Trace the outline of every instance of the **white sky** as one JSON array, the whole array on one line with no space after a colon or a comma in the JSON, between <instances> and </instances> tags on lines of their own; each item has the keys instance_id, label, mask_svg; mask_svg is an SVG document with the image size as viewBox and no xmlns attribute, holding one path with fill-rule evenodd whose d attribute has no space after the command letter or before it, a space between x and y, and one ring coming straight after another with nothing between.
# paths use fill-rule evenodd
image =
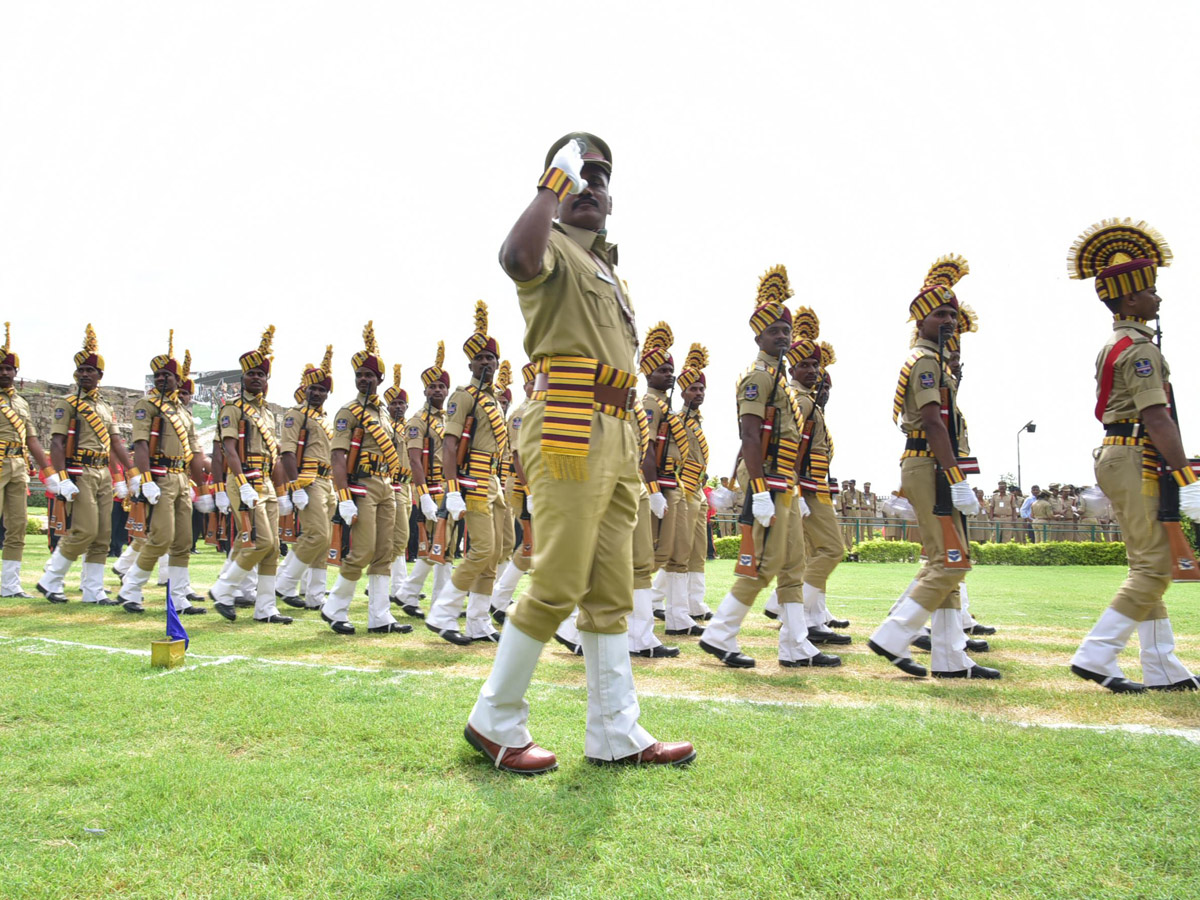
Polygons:
<instances>
[{"instance_id":1,"label":"white sky","mask_svg":"<svg viewBox=\"0 0 1200 900\"><path fill-rule=\"evenodd\" d=\"M756 353L747 323L759 273L776 262L787 264L798 301L814 306L838 355L830 420L837 447L833 473L894 488L902 439L889 419L896 374L908 351L907 305L936 256L962 252L973 269L957 292L980 313L982 332L964 340L967 375L961 399L984 472L972 481L990 491L999 472L1016 470L1015 432L1032 417L1039 430L1022 438L1023 481L1092 483L1094 358L1111 325L1090 284L1066 279L1064 256L1078 232L1107 215L1143 217L1164 232L1179 260L1158 281L1186 443L1197 450L1197 358L1185 351L1200 319L1192 303L1200 278L1196 101L1200 7L1193 3L953 3L605 4L601 5L156 2L5 4L0 15L0 299L27 377L68 381L86 321L96 324L110 384L138 386L171 326L199 369L231 368L269 322L277 325L274 400L289 397L303 365L335 343L335 402L354 390L348 364L367 318L374 318L386 362L404 362L410 395L441 337L458 383L474 299L486 298L505 357L524 363L515 293L495 261L504 234L532 195L548 143L573 128L597 132L614 148L614 214L609 223L643 328L663 318L675 328L677 359L694 339L706 342L712 357L706 418L715 474L726 474L736 445L733 381Z\"/></svg>"}]
</instances>

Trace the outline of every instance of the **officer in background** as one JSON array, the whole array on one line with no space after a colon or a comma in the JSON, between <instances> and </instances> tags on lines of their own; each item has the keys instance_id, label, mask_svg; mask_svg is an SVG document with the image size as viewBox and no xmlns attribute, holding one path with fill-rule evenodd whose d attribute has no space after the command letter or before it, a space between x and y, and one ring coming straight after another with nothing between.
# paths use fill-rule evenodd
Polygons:
<instances>
[{"instance_id":1,"label":"officer in background","mask_svg":"<svg viewBox=\"0 0 1200 900\"><path fill-rule=\"evenodd\" d=\"M397 604L399 594L408 575L406 554L408 545L410 514L412 510L412 474L406 449L405 426L409 400L407 392L401 387L402 369L400 363L393 366L393 383L384 393L384 400L392 423L394 442L399 461L399 468L392 485L395 498L395 516L392 547L392 560L390 564L389 601Z\"/></svg>"}]
</instances>

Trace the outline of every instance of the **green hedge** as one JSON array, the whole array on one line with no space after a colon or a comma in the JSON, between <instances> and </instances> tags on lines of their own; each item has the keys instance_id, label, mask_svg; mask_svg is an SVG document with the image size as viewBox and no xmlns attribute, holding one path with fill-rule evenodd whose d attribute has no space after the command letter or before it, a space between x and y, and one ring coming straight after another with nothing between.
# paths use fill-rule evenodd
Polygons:
<instances>
[{"instance_id":1,"label":"green hedge","mask_svg":"<svg viewBox=\"0 0 1200 900\"><path fill-rule=\"evenodd\" d=\"M1075 565L1127 565L1124 543L1084 542L1050 542L1039 544L985 543L971 542L971 558L974 563L984 565L1014 565L1037 566ZM854 548L861 562L916 562L919 558L921 545L911 542L875 540L861 543Z\"/></svg>"},{"instance_id":2,"label":"green hedge","mask_svg":"<svg viewBox=\"0 0 1200 900\"><path fill-rule=\"evenodd\" d=\"M740 536L727 536L725 537L715 538L713 542L715 555L719 559L736 559L740 545Z\"/></svg>"},{"instance_id":3,"label":"green hedge","mask_svg":"<svg viewBox=\"0 0 1200 900\"><path fill-rule=\"evenodd\" d=\"M44 509L48 507L47 497L41 484L35 483L31 485L31 492L27 499L27 507L34 508Z\"/></svg>"}]
</instances>

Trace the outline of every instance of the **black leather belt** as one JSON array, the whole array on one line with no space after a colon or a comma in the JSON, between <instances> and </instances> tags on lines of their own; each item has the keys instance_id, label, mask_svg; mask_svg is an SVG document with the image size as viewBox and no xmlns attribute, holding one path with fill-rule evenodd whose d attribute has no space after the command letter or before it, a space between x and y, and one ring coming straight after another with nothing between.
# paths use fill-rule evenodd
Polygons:
<instances>
[{"instance_id":1,"label":"black leather belt","mask_svg":"<svg viewBox=\"0 0 1200 900\"><path fill-rule=\"evenodd\" d=\"M1123 422L1105 425L1105 435L1115 437L1140 437L1143 431L1142 422Z\"/></svg>"}]
</instances>

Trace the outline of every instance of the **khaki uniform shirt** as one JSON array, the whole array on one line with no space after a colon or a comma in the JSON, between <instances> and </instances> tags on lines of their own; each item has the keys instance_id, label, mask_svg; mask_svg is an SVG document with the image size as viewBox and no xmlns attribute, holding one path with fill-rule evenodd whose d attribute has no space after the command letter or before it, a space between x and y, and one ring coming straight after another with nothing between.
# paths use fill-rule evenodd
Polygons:
<instances>
[{"instance_id":1,"label":"khaki uniform shirt","mask_svg":"<svg viewBox=\"0 0 1200 900\"><path fill-rule=\"evenodd\" d=\"M295 406L285 411L280 434L280 453L299 454L298 443L301 430L307 427L307 434L303 460L297 462L319 464L326 466L330 465L332 452L332 430L326 421L323 410L306 406Z\"/></svg>"},{"instance_id":2,"label":"khaki uniform shirt","mask_svg":"<svg viewBox=\"0 0 1200 900\"><path fill-rule=\"evenodd\" d=\"M1096 358L1097 399L1104 370L1104 364L1114 344L1123 337L1130 337L1134 342L1119 355L1113 368L1113 386L1101 418L1104 424L1110 424L1119 420L1139 418L1143 410L1151 406L1167 404L1165 382L1169 381L1169 367L1152 339L1155 330L1146 324L1130 321L1113 321L1114 333Z\"/></svg>"},{"instance_id":3,"label":"khaki uniform shirt","mask_svg":"<svg viewBox=\"0 0 1200 900\"><path fill-rule=\"evenodd\" d=\"M650 439L651 454L657 454L657 442L659 431L665 417L663 411L667 407L668 398L665 392L654 389L649 389L643 399ZM687 450L679 446L670 427L665 428L666 444L659 475L675 475L687 454Z\"/></svg>"},{"instance_id":4,"label":"khaki uniform shirt","mask_svg":"<svg viewBox=\"0 0 1200 900\"><path fill-rule=\"evenodd\" d=\"M152 466L160 456L177 460L195 454L198 442L190 414L183 414L176 401L153 394L136 401L133 412L132 442L146 441L149 446L153 420L160 415L163 419L158 438L156 456L151 459ZM169 420L173 415L182 428L182 436L178 433Z\"/></svg>"},{"instance_id":5,"label":"khaki uniform shirt","mask_svg":"<svg viewBox=\"0 0 1200 900\"><path fill-rule=\"evenodd\" d=\"M914 346L914 351L920 351L921 355L912 365L901 408L900 427L908 433L924 430L920 410L929 403L940 404L940 386L948 387L953 401L955 393L953 378L943 371L938 358L937 344L920 338Z\"/></svg>"},{"instance_id":6,"label":"khaki uniform shirt","mask_svg":"<svg viewBox=\"0 0 1200 900\"><path fill-rule=\"evenodd\" d=\"M518 297L526 326L524 345L528 358L533 361L552 356L577 356L592 358L626 372L634 372L638 341L634 312L626 286L615 284L616 247L606 242L600 234L554 222L540 273L529 281L516 283Z\"/></svg>"},{"instance_id":7,"label":"khaki uniform shirt","mask_svg":"<svg viewBox=\"0 0 1200 900\"><path fill-rule=\"evenodd\" d=\"M1042 495L1032 504L1031 511L1032 518L1036 520L1051 520L1054 516L1054 512L1053 505Z\"/></svg>"},{"instance_id":8,"label":"khaki uniform shirt","mask_svg":"<svg viewBox=\"0 0 1200 900\"><path fill-rule=\"evenodd\" d=\"M331 450L341 450L349 453L354 429L364 426L356 473L373 475L390 479L392 475L383 466L384 451L383 446L365 427L365 423L377 423L382 430L390 449L394 449L394 433L391 421L378 395L366 396L360 392L355 399L366 409L362 420L347 405L336 413Z\"/></svg>"},{"instance_id":9,"label":"khaki uniform shirt","mask_svg":"<svg viewBox=\"0 0 1200 900\"><path fill-rule=\"evenodd\" d=\"M495 455L500 453L502 440L507 442L507 427L504 423L503 414L494 397L494 387L486 386L481 389L478 399L464 388L457 388L446 402L445 434L461 438L468 415L475 417L470 449ZM501 426L503 437L496 434L488 415L490 409ZM471 384L480 387L474 379Z\"/></svg>"},{"instance_id":10,"label":"khaki uniform shirt","mask_svg":"<svg viewBox=\"0 0 1200 900\"><path fill-rule=\"evenodd\" d=\"M247 457L258 457L262 459L263 485L270 485L272 472L277 461L278 445L274 446L274 451L260 430L253 422L248 420L246 426L245 452ZM219 436L222 440L230 438L236 441L239 435L239 425L243 418L243 412L231 404L226 404L221 409L219 416ZM241 398L244 404L254 410L258 415L258 419L271 439L275 438L274 418L261 395L253 396L243 392ZM242 458L241 462L244 468L255 468L247 465L247 460Z\"/></svg>"},{"instance_id":11,"label":"khaki uniform shirt","mask_svg":"<svg viewBox=\"0 0 1200 900\"><path fill-rule=\"evenodd\" d=\"M113 417L112 409L101 397L99 390L80 395L82 400L81 406L89 407L97 413L111 440L119 440L119 433ZM97 453L104 453L106 449L100 438L80 414L76 430L76 449ZM71 405L66 398L60 398L56 403L52 414L51 435L67 435L71 417L74 413Z\"/></svg>"},{"instance_id":12,"label":"khaki uniform shirt","mask_svg":"<svg viewBox=\"0 0 1200 900\"><path fill-rule=\"evenodd\" d=\"M13 389L11 393L0 390L0 443L11 443L20 445L23 450L29 437L38 438L35 425L32 419L31 409L27 401ZM25 433L23 437L10 421L6 412L11 413L23 423Z\"/></svg>"},{"instance_id":13,"label":"khaki uniform shirt","mask_svg":"<svg viewBox=\"0 0 1200 900\"><path fill-rule=\"evenodd\" d=\"M998 491L992 494L988 502L989 513L992 519L998 519L1002 520L1015 518L1020 507L1015 503L1012 495L1007 492L1002 494Z\"/></svg>"},{"instance_id":14,"label":"khaki uniform shirt","mask_svg":"<svg viewBox=\"0 0 1200 900\"><path fill-rule=\"evenodd\" d=\"M195 422L193 414L189 405L177 404L178 411L185 421L189 440L189 444L191 452L194 456L201 453L202 449L200 444L195 426Z\"/></svg>"},{"instance_id":15,"label":"khaki uniform shirt","mask_svg":"<svg viewBox=\"0 0 1200 900\"><path fill-rule=\"evenodd\" d=\"M793 407L793 399L776 370L777 358L760 351L753 364L739 380L737 391L738 419L750 414L765 420L768 399L775 393L770 405L777 410L774 423L775 433L780 440L793 442L797 448L804 419L798 419L800 412L798 405ZM769 458L763 470L768 474L785 474L782 466ZM794 478L794 469L789 466L786 473L790 481ZM774 387L778 378L778 387Z\"/></svg>"},{"instance_id":16,"label":"khaki uniform shirt","mask_svg":"<svg viewBox=\"0 0 1200 900\"><path fill-rule=\"evenodd\" d=\"M425 470L427 486L432 490L440 491L444 477L442 467L442 450L445 413L444 409L435 409L427 405L416 414L410 417L405 424L405 449L422 452L422 464ZM432 421L436 426L431 425Z\"/></svg>"}]
</instances>

